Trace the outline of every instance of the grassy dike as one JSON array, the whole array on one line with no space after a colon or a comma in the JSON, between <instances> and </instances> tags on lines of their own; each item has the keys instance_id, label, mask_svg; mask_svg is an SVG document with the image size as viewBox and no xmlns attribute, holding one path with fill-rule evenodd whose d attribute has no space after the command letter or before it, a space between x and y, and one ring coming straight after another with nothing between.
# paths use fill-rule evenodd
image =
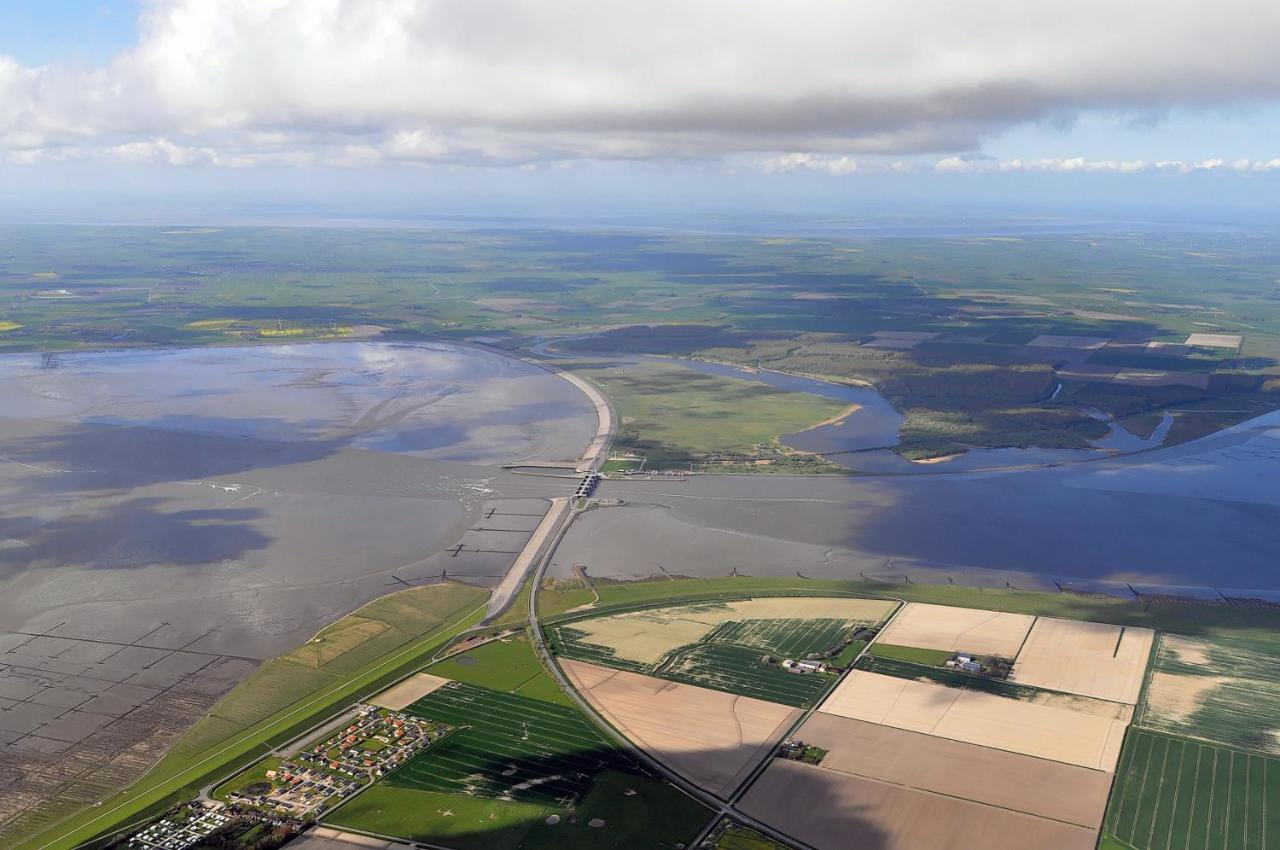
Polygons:
<instances>
[{"instance_id":1,"label":"grassy dike","mask_svg":"<svg viewBox=\"0 0 1280 850\"><path fill-rule=\"evenodd\" d=\"M224 778L351 704L426 664L432 655L455 637L480 622L484 615L485 590L464 585L448 585L414 589L419 592L441 589L448 597L448 612L434 627L383 653L351 673L318 690L289 694L293 698L285 707L208 748L185 756L169 755L132 786L93 806L17 839L10 850L63 850L102 843L115 832L144 820L176 802L193 796L205 785ZM246 687L260 688L263 682L250 679L229 693L213 710L241 699L239 692ZM325 631L342 627L342 619ZM343 620L360 617L362 609ZM281 688L290 686L288 681L281 681Z\"/></svg>"}]
</instances>

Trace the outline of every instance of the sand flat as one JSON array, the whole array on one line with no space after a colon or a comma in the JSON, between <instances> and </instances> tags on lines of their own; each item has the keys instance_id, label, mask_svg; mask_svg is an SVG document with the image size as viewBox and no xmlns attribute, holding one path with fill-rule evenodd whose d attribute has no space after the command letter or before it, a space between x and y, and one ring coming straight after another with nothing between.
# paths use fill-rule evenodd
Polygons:
<instances>
[{"instance_id":1,"label":"sand flat","mask_svg":"<svg viewBox=\"0 0 1280 850\"><path fill-rule=\"evenodd\" d=\"M1039 617L1016 660L1011 679L1019 683L1130 704L1137 703L1155 633L1148 629Z\"/></svg>"},{"instance_id":2,"label":"sand flat","mask_svg":"<svg viewBox=\"0 0 1280 850\"><path fill-rule=\"evenodd\" d=\"M878 641L888 644L943 650L964 651L985 655L989 654L1013 658L1017 653L1035 618L1027 615L922 603L909 603L882 633Z\"/></svg>"},{"instance_id":3,"label":"sand flat","mask_svg":"<svg viewBox=\"0 0 1280 850\"><path fill-rule=\"evenodd\" d=\"M790 707L571 660L561 660L561 666L576 689L624 736L678 773L716 796L726 798L763 757L767 757L801 712Z\"/></svg>"},{"instance_id":4,"label":"sand flat","mask_svg":"<svg viewBox=\"0 0 1280 850\"><path fill-rule=\"evenodd\" d=\"M821 712L1080 766L1102 771L1114 772L1127 721L1073 711L1054 705L1014 699L856 670L850 673L819 708Z\"/></svg>"},{"instance_id":5,"label":"sand flat","mask_svg":"<svg viewBox=\"0 0 1280 850\"><path fill-rule=\"evenodd\" d=\"M775 759L742 799L741 810L820 850L847 850L852 847L879 850L1071 850L1094 850L1098 835L1093 829L901 786L792 761Z\"/></svg>"}]
</instances>

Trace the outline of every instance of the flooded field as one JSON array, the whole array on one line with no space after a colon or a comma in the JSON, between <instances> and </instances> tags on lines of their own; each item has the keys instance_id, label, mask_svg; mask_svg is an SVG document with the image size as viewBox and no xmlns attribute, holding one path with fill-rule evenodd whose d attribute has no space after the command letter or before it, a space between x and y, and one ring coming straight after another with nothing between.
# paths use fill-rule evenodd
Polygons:
<instances>
[{"instance_id":1,"label":"flooded field","mask_svg":"<svg viewBox=\"0 0 1280 850\"><path fill-rule=\"evenodd\" d=\"M625 506L587 513L569 532L557 558L565 573L577 563L599 576L686 575L763 575L903 579L1053 587L1054 581L1098 588L1156 585L1280 590L1280 562L1274 529L1280 520L1280 424L1273 414L1195 442L1136 455L1057 467L1001 472L952 472L923 476L787 477L695 476L689 479L607 481L599 495L625 500Z\"/></svg>"}]
</instances>

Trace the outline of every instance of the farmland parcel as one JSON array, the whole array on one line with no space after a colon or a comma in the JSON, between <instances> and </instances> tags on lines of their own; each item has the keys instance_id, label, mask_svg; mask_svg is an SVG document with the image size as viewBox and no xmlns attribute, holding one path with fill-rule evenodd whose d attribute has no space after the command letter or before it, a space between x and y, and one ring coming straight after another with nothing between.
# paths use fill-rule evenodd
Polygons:
<instances>
[{"instance_id":1,"label":"farmland parcel","mask_svg":"<svg viewBox=\"0 0 1280 850\"><path fill-rule=\"evenodd\" d=\"M879 637L881 641L888 644L949 651L960 651L983 655L996 655L1012 659L1016 655L1034 621L1033 617L1026 615L910 602Z\"/></svg>"},{"instance_id":2,"label":"farmland parcel","mask_svg":"<svg viewBox=\"0 0 1280 850\"><path fill-rule=\"evenodd\" d=\"M1140 725L1159 731L1280 756L1280 676L1273 650L1245 641L1196 639L1164 634L1160 637L1157 657L1140 717Z\"/></svg>"},{"instance_id":3,"label":"farmland parcel","mask_svg":"<svg viewBox=\"0 0 1280 850\"><path fill-rule=\"evenodd\" d=\"M721 798L731 793L760 759L766 757L800 713L795 709L762 701L566 659L561 663L572 684L623 735L683 776Z\"/></svg>"},{"instance_id":4,"label":"farmland parcel","mask_svg":"<svg viewBox=\"0 0 1280 850\"><path fill-rule=\"evenodd\" d=\"M950 850L1027 850L1031 848L1052 848L1056 850L1093 850L1097 836L1092 829L876 781L797 762L776 759L743 797L741 809L752 816L766 820L777 828L821 850L845 850L854 846L885 850L921 850L946 847Z\"/></svg>"},{"instance_id":5,"label":"farmland parcel","mask_svg":"<svg viewBox=\"0 0 1280 850\"><path fill-rule=\"evenodd\" d=\"M1161 848L1221 848L1225 850L1268 850L1275 846L1280 815L1280 759L1212 744L1143 731L1132 732L1120 766L1107 820L1107 833L1123 842L1123 846L1146 850Z\"/></svg>"},{"instance_id":6,"label":"farmland parcel","mask_svg":"<svg viewBox=\"0 0 1280 850\"><path fill-rule=\"evenodd\" d=\"M1112 778L1104 772L817 712L795 733L804 743L829 750L820 763L823 769L852 775L1095 829L1100 825Z\"/></svg>"},{"instance_id":7,"label":"farmland parcel","mask_svg":"<svg viewBox=\"0 0 1280 850\"><path fill-rule=\"evenodd\" d=\"M1120 749L1127 721L1077 712L1041 703L1006 698L980 692L853 670L819 708L822 712L1053 760L1105 771L1113 771Z\"/></svg>"},{"instance_id":8,"label":"farmland parcel","mask_svg":"<svg viewBox=\"0 0 1280 850\"><path fill-rule=\"evenodd\" d=\"M1014 666L1012 678L1019 683L1132 704L1137 703L1150 654L1154 633L1147 629L1039 617L1031 630Z\"/></svg>"}]
</instances>

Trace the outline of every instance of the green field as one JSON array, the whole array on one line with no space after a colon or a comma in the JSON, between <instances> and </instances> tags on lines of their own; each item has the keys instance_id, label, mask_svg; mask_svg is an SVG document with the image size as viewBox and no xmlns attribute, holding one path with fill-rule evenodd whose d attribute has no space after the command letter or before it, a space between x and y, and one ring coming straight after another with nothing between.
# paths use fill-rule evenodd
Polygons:
<instances>
[{"instance_id":1,"label":"green field","mask_svg":"<svg viewBox=\"0 0 1280 850\"><path fill-rule=\"evenodd\" d=\"M618 657L614 649L589 642L587 633L573 626L596 615L593 611L546 627L551 651L559 656L792 706L809 708L834 680L830 674L792 673L778 664L785 658L802 658L811 653L825 653L840 648L857 626L874 624L856 620L829 618L752 619L719 623L696 643L677 648L653 665ZM699 604L690 604L689 609L700 610ZM774 660L764 664L765 655ZM702 601L701 608L713 607Z\"/></svg>"},{"instance_id":2,"label":"green field","mask_svg":"<svg viewBox=\"0 0 1280 850\"><path fill-rule=\"evenodd\" d=\"M327 823L461 848L670 847L689 840L710 815L704 807L665 782L643 776L631 758L612 744L575 709L462 683L452 683L413 704L407 711L458 727L447 739L411 759L405 766L326 818ZM606 827L594 830L585 823L594 818L604 819ZM553 813L561 822L553 826L544 822Z\"/></svg>"},{"instance_id":3,"label":"green field","mask_svg":"<svg viewBox=\"0 0 1280 850\"><path fill-rule=\"evenodd\" d=\"M761 664L761 654L756 650L731 645L702 643L676 651L653 673L661 678L797 707L809 707L834 683L834 676L815 673L794 674L776 664L765 666Z\"/></svg>"},{"instance_id":4,"label":"green field","mask_svg":"<svg viewBox=\"0 0 1280 850\"><path fill-rule=\"evenodd\" d=\"M1136 721L1143 727L1170 734L1191 737L1225 745L1280 755L1280 671L1273 644L1245 639L1190 639L1175 635L1161 635L1148 687ZM1189 706L1185 690L1195 693Z\"/></svg>"},{"instance_id":5,"label":"green field","mask_svg":"<svg viewBox=\"0 0 1280 850\"><path fill-rule=\"evenodd\" d=\"M667 783L639 775L608 771L600 774L591 789L574 810L535 803L425 791L379 783L325 819L331 825L444 845L459 850L588 850L605 847L611 850L660 850L686 845L712 814L706 808ZM604 820L604 827L594 828L587 824L594 819ZM546 823L551 814L560 817L559 824Z\"/></svg>"},{"instance_id":6,"label":"green field","mask_svg":"<svg viewBox=\"0 0 1280 850\"><path fill-rule=\"evenodd\" d=\"M967 673L954 669L876 655L869 652L861 657L855 665L855 669L906 679L935 682L946 686L964 688L1016 699L1032 699L1040 689L982 675Z\"/></svg>"},{"instance_id":7,"label":"green field","mask_svg":"<svg viewBox=\"0 0 1280 850\"><path fill-rule=\"evenodd\" d=\"M1120 846L1137 850L1203 850L1268 850L1280 836L1280 759L1141 730L1129 731L1104 825L1109 839Z\"/></svg>"},{"instance_id":8,"label":"green field","mask_svg":"<svg viewBox=\"0 0 1280 850\"><path fill-rule=\"evenodd\" d=\"M456 682L434 692L406 709L412 713L460 728L441 743L417 755L388 780L395 786L442 792L517 799L529 802L564 805L577 801L591 785L591 777L607 768L628 769L632 761L604 738L576 709Z\"/></svg>"},{"instance_id":9,"label":"green field","mask_svg":"<svg viewBox=\"0 0 1280 850\"><path fill-rule=\"evenodd\" d=\"M613 771L602 773L572 816L553 827L542 821L535 823L521 846L523 850L594 850L599 847L614 850L670 850L687 845L712 816L711 811L669 783L648 777ZM589 824L592 819L604 820L604 827L593 828Z\"/></svg>"},{"instance_id":10,"label":"green field","mask_svg":"<svg viewBox=\"0 0 1280 850\"><path fill-rule=\"evenodd\" d=\"M270 783L266 775L267 771L277 769L283 760L277 757L271 757L260 762L251 769L247 770L215 788L210 794L216 799L225 801L230 793L240 790L255 783L262 782Z\"/></svg>"},{"instance_id":11,"label":"green field","mask_svg":"<svg viewBox=\"0 0 1280 850\"><path fill-rule=\"evenodd\" d=\"M487 643L432 665L428 670L434 675L482 687L569 706L571 702L555 683L539 662L526 635L520 634Z\"/></svg>"},{"instance_id":12,"label":"green field","mask_svg":"<svg viewBox=\"0 0 1280 850\"><path fill-rule=\"evenodd\" d=\"M836 467L814 456L790 452L778 443L779 436L797 432L841 414L849 405L808 393L784 391L747 380L700 373L677 364L660 361L643 361L618 368L599 369L579 368L573 369L600 386L621 416L621 426L612 446L618 451L632 451L647 458L646 468L709 467L724 471L833 471Z\"/></svg>"},{"instance_id":13,"label":"green field","mask_svg":"<svg viewBox=\"0 0 1280 850\"><path fill-rule=\"evenodd\" d=\"M547 816L549 809L541 804L434 792L377 783L326 817L324 822L333 826L397 836L413 840L444 844L457 850L511 850L518 847L534 822Z\"/></svg>"},{"instance_id":14,"label":"green field","mask_svg":"<svg viewBox=\"0 0 1280 850\"><path fill-rule=\"evenodd\" d=\"M191 797L203 783L224 778L357 699L374 692L419 666L453 637L481 620L484 589L451 583L408 590L380 599L355 612L361 618L381 620L389 627L379 634L381 653L362 666L353 667L348 653L338 656L341 673L308 666L315 651L305 646L266 664L215 706L213 713L197 723L188 735L136 784L93 807L25 829L6 844L14 850L70 850L124 824L143 821L173 802ZM395 642L381 637L389 633L400 635Z\"/></svg>"},{"instance_id":15,"label":"green field","mask_svg":"<svg viewBox=\"0 0 1280 850\"><path fill-rule=\"evenodd\" d=\"M840 668L844 668L851 664L862 650L867 646L867 642L863 640L854 640L848 644L836 655L832 657L831 661L832 665Z\"/></svg>"},{"instance_id":16,"label":"green field","mask_svg":"<svg viewBox=\"0 0 1280 850\"><path fill-rule=\"evenodd\" d=\"M871 644L868 653L878 658L891 659L910 662L927 666L940 666L956 654L950 651L901 646L876 642Z\"/></svg>"},{"instance_id":17,"label":"green field","mask_svg":"<svg viewBox=\"0 0 1280 850\"><path fill-rule=\"evenodd\" d=\"M725 643L757 650L786 658L802 658L811 653L822 653L842 645L855 624L848 620L828 619L762 619L723 623L704 638L704 643ZM856 625L870 625L865 622Z\"/></svg>"}]
</instances>

